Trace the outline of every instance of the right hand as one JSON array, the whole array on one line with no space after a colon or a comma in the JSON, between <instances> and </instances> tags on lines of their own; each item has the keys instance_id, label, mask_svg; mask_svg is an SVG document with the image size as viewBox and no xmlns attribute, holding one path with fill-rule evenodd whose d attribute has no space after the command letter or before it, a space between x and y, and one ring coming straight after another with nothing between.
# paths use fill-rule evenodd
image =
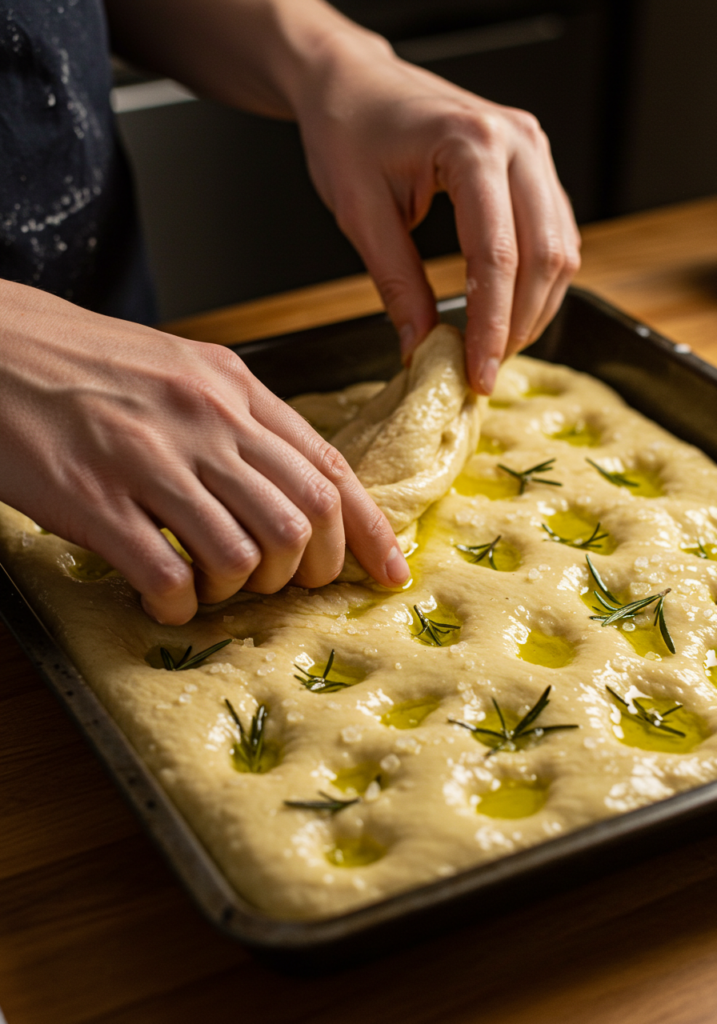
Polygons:
<instances>
[{"instance_id":1,"label":"right hand","mask_svg":"<svg viewBox=\"0 0 717 1024\"><path fill-rule=\"evenodd\" d=\"M466 359L469 380L476 393L491 394L501 360L536 340L557 312L570 281L580 264L580 238L568 199L558 179L547 138L533 115L485 100L397 57L383 40L353 27L327 34L321 57L306 61L294 91L296 111L314 183L340 225L360 253L379 290L400 337L404 357L408 359L436 321L436 302L410 232L427 213L435 193L445 189L453 203L460 246L467 262Z\"/></svg>"},{"instance_id":2,"label":"right hand","mask_svg":"<svg viewBox=\"0 0 717 1024\"><path fill-rule=\"evenodd\" d=\"M388 521L361 486L343 458L296 413L260 383L233 352L220 346L186 340L146 327L101 316L30 287L0 281L0 499L20 510L47 530L102 556L140 592L145 610L162 624L184 624L195 614L198 600L213 604L242 589L271 594L289 582L312 588L331 582L342 568L345 542L368 573L384 586L397 587L410 576ZM160 527L169 527L193 558L190 567L162 536Z\"/></svg>"}]
</instances>

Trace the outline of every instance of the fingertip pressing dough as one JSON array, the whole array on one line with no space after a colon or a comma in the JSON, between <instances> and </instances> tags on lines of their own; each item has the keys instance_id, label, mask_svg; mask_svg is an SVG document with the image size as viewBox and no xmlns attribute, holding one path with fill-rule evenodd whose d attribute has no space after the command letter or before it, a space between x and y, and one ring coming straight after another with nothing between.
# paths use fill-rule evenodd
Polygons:
<instances>
[{"instance_id":1,"label":"fingertip pressing dough","mask_svg":"<svg viewBox=\"0 0 717 1024\"><path fill-rule=\"evenodd\" d=\"M276 918L305 920L331 916L450 875L717 778L717 466L628 407L605 385L566 368L518 357L504 367L477 439L479 408L459 386L462 361L454 332L441 330L396 383L316 399L317 415L399 531L414 527L411 586L392 592L365 581L336 583L312 592L293 587L204 609L185 627L161 627L145 616L129 584L99 559L39 529L22 514L3 507L0 522L2 557L24 592L236 889L258 909ZM185 672L162 668L162 646L177 664L190 643L196 654L229 637L232 642ZM251 721L264 705L263 744L249 771ZM610 609L649 599L634 615L603 625ZM434 494L422 476L427 466L438 466L443 492ZM660 607L674 654L654 618ZM311 398L293 404L311 420Z\"/></svg>"}]
</instances>

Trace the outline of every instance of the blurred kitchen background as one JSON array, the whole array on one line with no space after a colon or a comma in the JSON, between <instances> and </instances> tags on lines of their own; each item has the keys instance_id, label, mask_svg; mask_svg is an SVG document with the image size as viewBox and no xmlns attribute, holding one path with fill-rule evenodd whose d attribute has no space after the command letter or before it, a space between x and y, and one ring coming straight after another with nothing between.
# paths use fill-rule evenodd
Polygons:
<instances>
[{"instance_id":1,"label":"blurred kitchen background","mask_svg":"<svg viewBox=\"0 0 717 1024\"><path fill-rule=\"evenodd\" d=\"M717 192L717 1L707 0L336 0L335 5L355 20L385 35L400 55L496 102L522 107L536 114L550 137L558 171L572 199L580 224ZM163 320L360 272L362 263L316 195L307 174L296 126L232 111L194 97L168 80L150 79L118 65L113 101L134 170ZM443 195L414 235L424 258L458 251L451 208Z\"/></svg>"}]
</instances>

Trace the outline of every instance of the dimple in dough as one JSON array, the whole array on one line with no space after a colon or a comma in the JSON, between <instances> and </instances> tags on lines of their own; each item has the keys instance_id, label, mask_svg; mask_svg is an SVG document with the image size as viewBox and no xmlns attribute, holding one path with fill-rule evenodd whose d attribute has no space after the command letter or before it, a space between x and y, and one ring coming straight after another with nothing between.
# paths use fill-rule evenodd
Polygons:
<instances>
[{"instance_id":1,"label":"dimple in dough","mask_svg":"<svg viewBox=\"0 0 717 1024\"><path fill-rule=\"evenodd\" d=\"M77 575L88 553L40 530L22 514L0 505L0 551L7 569L231 884L260 912L283 919L316 919L346 912L717 779L717 688L706 670L717 656L717 561L695 555L696 542L717 546L717 468L706 456L637 414L600 382L562 367L518 357L504 367L481 430L490 445L469 453L464 473L422 518L409 591L391 591L361 583L337 583L312 592L293 587L269 596L251 595L207 610L183 627L162 627L144 615L136 593L118 573ZM549 541L541 524L571 510L608 530L616 545L611 554L593 552L594 563L613 592L638 597L671 587L664 609L677 654L651 658L633 648L626 633L593 620L583 598L588 588L585 551ZM619 713L606 688L681 704L704 722L708 735L690 753L641 749L619 741ZM548 734L527 748L487 757L487 749L455 721L479 723L493 712L493 698L515 715L525 714L550 684L551 701L538 724L573 723L578 729ZM264 774L240 774L230 754L238 733L224 700L228 699L247 727L259 704L268 705L267 740L281 751L278 764ZM378 765L381 789L334 815L285 807L284 800L316 799L318 789L345 798L334 784L338 772ZM519 820L487 816L478 801L501 785L524 778L548 784L545 804ZM444 606L461 626L450 647L425 647L415 638L411 608ZM509 479L498 463L519 470L554 459L548 478L563 485L530 484L523 493L492 500L470 483ZM331 651L357 682L335 693L315 693L303 686L295 665L323 668ZM167 672L146 660L159 646L200 651L230 636L235 641L189 672ZM530 631L570 643L574 658L559 668L527 661L518 655ZM464 557L458 545L482 545L498 536L520 554L520 564L510 571L495 571ZM386 855L364 867L340 868L326 858L335 843L364 837L381 844ZM659 477L661 495L643 498L612 484L585 460L587 455L610 472L642 471ZM428 711L413 728L396 728L384 720L387 711L419 701ZM583 424L593 429L594 447L577 447L564 438ZM322 400L322 411L346 405L336 396Z\"/></svg>"}]
</instances>

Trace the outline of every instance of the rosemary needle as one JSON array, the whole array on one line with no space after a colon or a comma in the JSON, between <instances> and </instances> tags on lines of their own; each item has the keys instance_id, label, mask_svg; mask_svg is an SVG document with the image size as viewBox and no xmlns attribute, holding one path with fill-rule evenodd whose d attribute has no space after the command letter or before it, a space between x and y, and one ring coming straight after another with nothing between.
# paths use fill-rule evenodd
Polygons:
<instances>
[{"instance_id":1,"label":"rosemary needle","mask_svg":"<svg viewBox=\"0 0 717 1024\"><path fill-rule=\"evenodd\" d=\"M260 772L262 756L264 752L264 731L269 711L265 704L261 704L252 718L250 730L247 734L238 715L229 700L225 698L225 703L234 721L238 727L240 739L238 744L240 756L245 762L250 772L255 773Z\"/></svg>"},{"instance_id":2,"label":"rosemary needle","mask_svg":"<svg viewBox=\"0 0 717 1024\"><path fill-rule=\"evenodd\" d=\"M601 522L598 522L592 534L586 539L575 538L573 539L563 537L553 531L549 525L545 523L541 524L542 529L547 533L550 540L579 549L586 550L599 548L600 542L610 535L606 532L599 534Z\"/></svg>"},{"instance_id":3,"label":"rosemary needle","mask_svg":"<svg viewBox=\"0 0 717 1024\"><path fill-rule=\"evenodd\" d=\"M291 808L321 811L325 811L332 815L337 813L347 807L360 802L360 797L342 800L331 796L322 791L319 791L320 800L285 800L284 805Z\"/></svg>"},{"instance_id":4,"label":"rosemary needle","mask_svg":"<svg viewBox=\"0 0 717 1024\"><path fill-rule=\"evenodd\" d=\"M617 472L610 472L604 469L590 458L585 459L594 468L607 480L611 483L616 486L635 487L639 486L638 482L629 480L625 474Z\"/></svg>"},{"instance_id":5,"label":"rosemary needle","mask_svg":"<svg viewBox=\"0 0 717 1024\"><path fill-rule=\"evenodd\" d=\"M461 627L457 624L444 623L430 618L420 609L418 605L414 605L413 609L419 621L421 627L418 633L413 634L417 638L425 638L425 642L435 646L443 646L446 638L450 635L451 631L456 630Z\"/></svg>"},{"instance_id":6,"label":"rosemary needle","mask_svg":"<svg viewBox=\"0 0 717 1024\"><path fill-rule=\"evenodd\" d=\"M448 719L452 723L463 727L475 734L483 734L499 742L486 754L486 758L502 751L508 751L513 752L517 750L517 741L534 734L538 740L546 733L554 731L580 728L574 724L546 726L534 726L533 724L548 704L551 686L548 686L535 704L512 729L508 728L501 708L495 698L491 698L501 725L500 730L494 730L481 727L455 719Z\"/></svg>"},{"instance_id":7,"label":"rosemary needle","mask_svg":"<svg viewBox=\"0 0 717 1024\"><path fill-rule=\"evenodd\" d=\"M655 728L684 738L686 734L683 732L665 724L664 719L669 715L682 708L682 704L677 703L665 712L658 712L657 710L643 707L637 697L631 701L632 705L636 710L632 712L628 702L609 686L605 685L608 691L628 715L636 713L638 718Z\"/></svg>"},{"instance_id":8,"label":"rosemary needle","mask_svg":"<svg viewBox=\"0 0 717 1024\"><path fill-rule=\"evenodd\" d=\"M595 613L590 618L601 622L602 626L612 625L620 621L631 619L654 603L655 610L653 625L658 626L663 640L670 653L676 653L675 646L667 626L664 615L664 601L672 588L667 588L657 594L622 604L606 587L589 557L586 553L586 560L590 571L600 591L593 591L594 596L602 607L592 606Z\"/></svg>"},{"instance_id":9,"label":"rosemary needle","mask_svg":"<svg viewBox=\"0 0 717 1024\"><path fill-rule=\"evenodd\" d=\"M619 603L617 598L607 588L588 554L586 554L586 560L589 570L602 593L610 600L616 603Z\"/></svg>"},{"instance_id":10,"label":"rosemary needle","mask_svg":"<svg viewBox=\"0 0 717 1024\"><path fill-rule=\"evenodd\" d=\"M212 654L231 643L232 638L228 638L190 657L193 645L189 645L180 659L176 662L170 652L164 647L160 647L160 653L164 667L167 671L181 671L196 667Z\"/></svg>"},{"instance_id":11,"label":"rosemary needle","mask_svg":"<svg viewBox=\"0 0 717 1024\"><path fill-rule=\"evenodd\" d=\"M478 564L485 559L493 570L498 570L494 560L495 550L497 545L501 539L501 535L499 535L492 541L484 544L471 546L459 544L455 545L456 549L470 556L474 564Z\"/></svg>"},{"instance_id":12,"label":"rosemary needle","mask_svg":"<svg viewBox=\"0 0 717 1024\"><path fill-rule=\"evenodd\" d=\"M336 650L332 649L323 672L320 674L311 673L297 664L293 665L302 675L295 675L294 678L301 682L310 692L322 692L326 693L335 692L348 687L353 684L336 680L328 679L334 660Z\"/></svg>"},{"instance_id":13,"label":"rosemary needle","mask_svg":"<svg viewBox=\"0 0 717 1024\"><path fill-rule=\"evenodd\" d=\"M519 489L518 494L522 495L529 484L534 482L554 486L563 487L562 483L557 481L547 479L535 476L536 473L549 472L553 470L556 459L552 458L523 471L516 471L502 464L498 464L498 468L511 475L519 481Z\"/></svg>"}]
</instances>

